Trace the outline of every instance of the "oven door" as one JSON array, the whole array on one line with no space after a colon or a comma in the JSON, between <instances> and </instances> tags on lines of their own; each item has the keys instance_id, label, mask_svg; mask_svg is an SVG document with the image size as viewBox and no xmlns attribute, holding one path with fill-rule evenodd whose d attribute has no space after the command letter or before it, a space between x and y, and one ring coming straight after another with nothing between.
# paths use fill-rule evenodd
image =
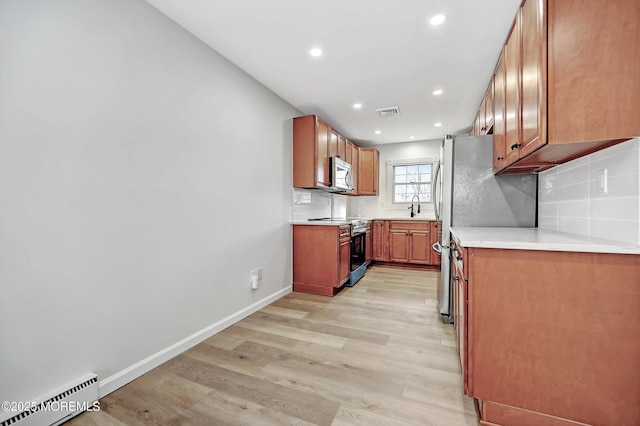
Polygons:
<instances>
[{"instance_id":1,"label":"oven door","mask_svg":"<svg viewBox=\"0 0 640 426\"><path fill-rule=\"evenodd\" d=\"M355 271L359 267L365 263L366 247L366 231L359 233L354 233L351 238L351 271Z\"/></svg>"}]
</instances>

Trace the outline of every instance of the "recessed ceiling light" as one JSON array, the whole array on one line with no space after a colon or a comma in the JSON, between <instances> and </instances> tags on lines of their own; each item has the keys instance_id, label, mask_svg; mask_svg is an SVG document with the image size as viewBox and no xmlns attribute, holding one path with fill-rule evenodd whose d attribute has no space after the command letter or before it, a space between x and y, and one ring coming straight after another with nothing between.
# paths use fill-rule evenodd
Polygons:
<instances>
[{"instance_id":1,"label":"recessed ceiling light","mask_svg":"<svg viewBox=\"0 0 640 426\"><path fill-rule=\"evenodd\" d=\"M355 103L353 106L354 109L360 109L362 106L363 105L359 103Z\"/></svg>"},{"instance_id":2,"label":"recessed ceiling light","mask_svg":"<svg viewBox=\"0 0 640 426\"><path fill-rule=\"evenodd\" d=\"M443 92L443 90L442 89L438 89L434 91L433 90L432 94L437 96L442 94Z\"/></svg>"},{"instance_id":3,"label":"recessed ceiling light","mask_svg":"<svg viewBox=\"0 0 640 426\"><path fill-rule=\"evenodd\" d=\"M375 132L373 133L377 134L381 134L381 131L379 130L375 130Z\"/></svg>"},{"instance_id":4,"label":"recessed ceiling light","mask_svg":"<svg viewBox=\"0 0 640 426\"><path fill-rule=\"evenodd\" d=\"M441 127L442 125L442 123L435 123L434 126L437 127Z\"/></svg>"},{"instance_id":5,"label":"recessed ceiling light","mask_svg":"<svg viewBox=\"0 0 640 426\"><path fill-rule=\"evenodd\" d=\"M309 51L310 55L314 57L318 57L322 55L322 50L318 48L314 48Z\"/></svg>"},{"instance_id":6,"label":"recessed ceiling light","mask_svg":"<svg viewBox=\"0 0 640 426\"><path fill-rule=\"evenodd\" d=\"M445 15L440 14L434 16L430 19L430 23L435 26L442 24L445 20Z\"/></svg>"},{"instance_id":7,"label":"recessed ceiling light","mask_svg":"<svg viewBox=\"0 0 640 426\"><path fill-rule=\"evenodd\" d=\"M416 138L414 136L410 136L411 141L412 140Z\"/></svg>"}]
</instances>

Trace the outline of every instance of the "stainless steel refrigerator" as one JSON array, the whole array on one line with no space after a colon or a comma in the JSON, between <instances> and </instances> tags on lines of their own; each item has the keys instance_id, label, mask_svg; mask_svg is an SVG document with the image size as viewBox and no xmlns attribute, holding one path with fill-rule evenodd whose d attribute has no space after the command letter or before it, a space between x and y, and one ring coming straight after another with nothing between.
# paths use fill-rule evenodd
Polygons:
<instances>
[{"instance_id":1,"label":"stainless steel refrigerator","mask_svg":"<svg viewBox=\"0 0 640 426\"><path fill-rule=\"evenodd\" d=\"M537 175L493 175L493 135L472 137L447 135L443 141L440 154L440 160L434 181L436 219L442 222L441 227L442 235L438 244L433 245L435 251L441 250L441 284L438 289L439 309L443 322L452 323L452 312L450 265L450 255L449 251L451 227L536 227L537 210Z\"/></svg>"}]
</instances>

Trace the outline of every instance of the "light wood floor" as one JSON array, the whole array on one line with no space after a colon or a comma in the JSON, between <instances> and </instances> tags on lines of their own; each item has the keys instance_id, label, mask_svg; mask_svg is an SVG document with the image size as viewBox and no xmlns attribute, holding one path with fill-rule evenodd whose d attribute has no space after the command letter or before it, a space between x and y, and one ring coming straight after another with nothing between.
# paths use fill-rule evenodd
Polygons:
<instances>
[{"instance_id":1,"label":"light wood floor","mask_svg":"<svg viewBox=\"0 0 640 426\"><path fill-rule=\"evenodd\" d=\"M436 308L436 289L439 273L374 266L355 287L345 289L334 298L296 293L292 293L101 399L101 411L85 413L70 421L67 425L324 425L477 425L472 399L463 395L452 326L441 324Z\"/></svg>"}]
</instances>

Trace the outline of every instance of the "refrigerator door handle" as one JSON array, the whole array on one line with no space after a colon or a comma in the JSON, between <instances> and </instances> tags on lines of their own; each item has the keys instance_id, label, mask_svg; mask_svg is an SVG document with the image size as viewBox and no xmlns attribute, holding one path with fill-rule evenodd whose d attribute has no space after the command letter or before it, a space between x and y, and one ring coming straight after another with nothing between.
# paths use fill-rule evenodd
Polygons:
<instances>
[{"instance_id":1,"label":"refrigerator door handle","mask_svg":"<svg viewBox=\"0 0 640 426\"><path fill-rule=\"evenodd\" d=\"M440 222L440 215L439 208L440 198L437 191L439 186L440 172L441 169L439 161L436 170L435 178L432 184L432 194L434 194L434 208L436 220Z\"/></svg>"},{"instance_id":2,"label":"refrigerator door handle","mask_svg":"<svg viewBox=\"0 0 640 426\"><path fill-rule=\"evenodd\" d=\"M441 242L436 242L432 245L432 249L441 256L443 248L442 245L439 243Z\"/></svg>"}]
</instances>

